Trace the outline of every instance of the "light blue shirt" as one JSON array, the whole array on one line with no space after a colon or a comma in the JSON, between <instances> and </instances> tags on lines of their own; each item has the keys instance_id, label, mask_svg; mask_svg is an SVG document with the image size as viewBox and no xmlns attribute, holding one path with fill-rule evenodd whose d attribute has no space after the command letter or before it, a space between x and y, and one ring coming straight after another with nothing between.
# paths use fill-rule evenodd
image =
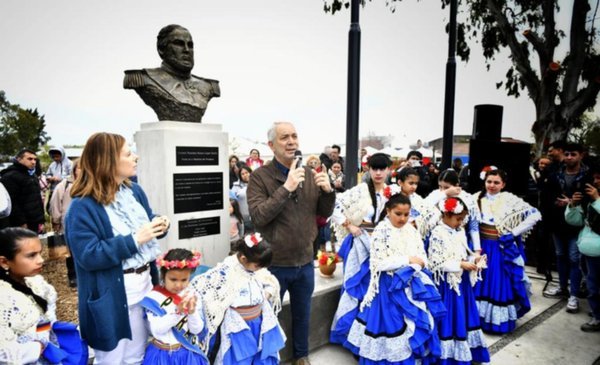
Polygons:
<instances>
[{"instance_id":1,"label":"light blue shirt","mask_svg":"<svg viewBox=\"0 0 600 365\"><path fill-rule=\"evenodd\" d=\"M108 216L115 236L121 235L122 236L133 235L142 225L150 222L146 212L141 204L135 198L131 189L122 184L116 195L114 203L103 206ZM160 245L156 239L152 239L151 241L138 247L138 253L122 262L123 269L136 268L140 267L151 261L155 260L161 253Z\"/></svg>"}]
</instances>

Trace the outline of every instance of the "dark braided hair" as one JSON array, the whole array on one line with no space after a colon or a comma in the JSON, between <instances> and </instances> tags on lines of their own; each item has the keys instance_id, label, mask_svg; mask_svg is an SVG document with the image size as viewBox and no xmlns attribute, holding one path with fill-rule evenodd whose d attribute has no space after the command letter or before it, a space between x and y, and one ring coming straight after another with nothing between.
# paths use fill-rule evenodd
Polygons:
<instances>
[{"instance_id":1,"label":"dark braided hair","mask_svg":"<svg viewBox=\"0 0 600 365\"><path fill-rule=\"evenodd\" d=\"M453 186L455 186L459 185L459 176L457 172L455 170L451 169L447 169L447 170L442 171L438 179L438 182L445 182Z\"/></svg>"},{"instance_id":2,"label":"dark braided hair","mask_svg":"<svg viewBox=\"0 0 600 365\"><path fill-rule=\"evenodd\" d=\"M417 176L418 179L420 176L416 170L414 168L410 167L405 167L399 172L398 176L400 180L400 181L404 182L410 176Z\"/></svg>"},{"instance_id":3,"label":"dark braided hair","mask_svg":"<svg viewBox=\"0 0 600 365\"><path fill-rule=\"evenodd\" d=\"M486 179L490 176L499 176L504 183L506 183L507 179L507 175L505 171L503 170L498 169L494 170L491 170L486 172L484 179L484 183ZM484 187L480 193L478 198L477 200L477 204L480 210L481 210L481 201L486 192L485 186L485 183L484 185Z\"/></svg>"},{"instance_id":4,"label":"dark braided hair","mask_svg":"<svg viewBox=\"0 0 600 365\"><path fill-rule=\"evenodd\" d=\"M4 257L11 262L20 251L20 240L38 238L37 234L27 229L16 227L11 227L0 230L0 256ZM28 296L31 296L34 300L42 309L44 313L48 310L48 304L46 300L40 296L36 294L26 285L13 279L6 270L0 270L0 279L10 284L12 288Z\"/></svg>"},{"instance_id":5,"label":"dark braided hair","mask_svg":"<svg viewBox=\"0 0 600 365\"><path fill-rule=\"evenodd\" d=\"M391 166L392 162L388 155L383 153L374 153L368 160L368 167L375 169L385 169ZM374 224L376 223L377 201L374 183L372 179L368 179L368 187L372 205L374 213L370 221Z\"/></svg>"},{"instance_id":6,"label":"dark braided hair","mask_svg":"<svg viewBox=\"0 0 600 365\"><path fill-rule=\"evenodd\" d=\"M263 238L258 244L251 247L248 246L243 237L234 243L234 250L237 251L237 256L239 257L242 255L246 257L248 263L255 263L262 268L266 268L270 266L272 261L272 251L269 243Z\"/></svg>"},{"instance_id":7,"label":"dark braided hair","mask_svg":"<svg viewBox=\"0 0 600 365\"><path fill-rule=\"evenodd\" d=\"M410 208L411 204L410 198L403 193L399 193L391 196L389 200L386 202L385 207L381 213L380 217L380 221L384 219L386 217L388 209L392 209L396 206L398 205L402 205L407 204Z\"/></svg>"}]
</instances>

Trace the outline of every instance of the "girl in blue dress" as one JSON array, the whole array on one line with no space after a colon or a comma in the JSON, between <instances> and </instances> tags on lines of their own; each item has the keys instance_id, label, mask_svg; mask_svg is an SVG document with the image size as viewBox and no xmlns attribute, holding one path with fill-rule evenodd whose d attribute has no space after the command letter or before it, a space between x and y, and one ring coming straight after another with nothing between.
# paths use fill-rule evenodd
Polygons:
<instances>
[{"instance_id":1,"label":"girl in blue dress","mask_svg":"<svg viewBox=\"0 0 600 365\"><path fill-rule=\"evenodd\" d=\"M400 193L399 185L385 185L391 161L387 155L380 153L375 153L368 160L370 180L337 195L335 207L331 219L337 240L343 243L337 254L343 259L344 275L340 299L331 327L330 342L340 344L344 344L351 326L358 313L359 306L368 288L370 279L369 262L370 236L376 224L380 221L385 204L392 194Z\"/></svg>"},{"instance_id":2,"label":"girl in blue dress","mask_svg":"<svg viewBox=\"0 0 600 365\"><path fill-rule=\"evenodd\" d=\"M468 211L463 201L458 198L448 198L441 201L438 206L443 215L442 219L432 232L428 251L430 267L447 311L447 315L438 322L438 331L441 342L441 356L438 364L447 365L469 365L472 361L479 362L489 362L490 358L484 336L481 329L478 309L472 287L479 278L478 274L485 265L485 256L475 256L473 252L468 246L466 236L462 226Z\"/></svg>"},{"instance_id":3,"label":"girl in blue dress","mask_svg":"<svg viewBox=\"0 0 600 365\"><path fill-rule=\"evenodd\" d=\"M452 169L447 169L442 172L438 179L439 189L432 191L425 200L430 206L436 206L446 198L455 197L461 200L465 205L467 209L467 214L463 223L469 247L477 256L481 253L481 249L479 229L480 213L475 200L472 195L463 190L459 185L459 177L457 172Z\"/></svg>"},{"instance_id":4,"label":"girl in blue dress","mask_svg":"<svg viewBox=\"0 0 600 365\"><path fill-rule=\"evenodd\" d=\"M507 175L504 171L487 167L481 175L485 182L485 190L474 195L481 213L480 230L482 252L487 255L487 263L488 269L482 272L482 281L475 286L475 292L483 331L500 334L512 332L516 326L516 320L521 317L530 310L529 292L530 284L524 270L524 264L523 239L541 217L539 211L518 197L510 193L502 191L506 184Z\"/></svg>"},{"instance_id":5,"label":"girl in blue dress","mask_svg":"<svg viewBox=\"0 0 600 365\"><path fill-rule=\"evenodd\" d=\"M425 248L427 248L428 238L432 230L440 219L440 212L431 204L427 200L422 198L416 191L419 183L420 178L418 172L414 169L409 167L405 167L398 173L398 184L400 187L402 193L409 197L411 204L409 222L417 229L425 243Z\"/></svg>"},{"instance_id":6,"label":"girl in blue dress","mask_svg":"<svg viewBox=\"0 0 600 365\"><path fill-rule=\"evenodd\" d=\"M395 194L386 203L386 218L378 224L373 233L370 251L370 268L371 276L368 290L360 307L360 312L352 325L345 346L358 356L360 364L413 364L418 360L425 364L434 362L441 354L440 344L435 322L445 315L445 309L435 285L426 271L427 260L421 237L413 225L407 224L410 216L410 200L402 194Z\"/></svg>"},{"instance_id":7,"label":"girl in blue dress","mask_svg":"<svg viewBox=\"0 0 600 365\"><path fill-rule=\"evenodd\" d=\"M194 278L191 285L202 300L206 317L208 333L217 356L212 364L239 365L274 365L279 363L279 352L285 345L285 336L276 317L281 308L279 282L267 269L272 259L272 252L270 246L258 232L239 240L236 245L236 253L206 272Z\"/></svg>"},{"instance_id":8,"label":"girl in blue dress","mask_svg":"<svg viewBox=\"0 0 600 365\"><path fill-rule=\"evenodd\" d=\"M206 349L202 345L206 342L202 339L206 334L205 323L201 303L193 292L187 289L192 274L200 263L200 253L193 253L186 249L172 249L156 260L156 265L160 268L161 278L161 284L153 288L140 303L146 312L152 337L147 347L143 364L154 365L170 364L175 365L208 365L208 360L205 354Z\"/></svg>"}]
</instances>

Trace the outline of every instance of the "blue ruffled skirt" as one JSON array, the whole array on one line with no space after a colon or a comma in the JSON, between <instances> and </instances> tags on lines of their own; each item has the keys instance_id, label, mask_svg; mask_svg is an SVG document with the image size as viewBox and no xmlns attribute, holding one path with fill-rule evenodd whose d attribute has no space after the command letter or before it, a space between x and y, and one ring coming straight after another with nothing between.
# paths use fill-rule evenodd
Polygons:
<instances>
[{"instance_id":1,"label":"blue ruffled skirt","mask_svg":"<svg viewBox=\"0 0 600 365\"><path fill-rule=\"evenodd\" d=\"M360 312L353 324L344 346L358 356L360 364L413 364L419 359L425 364L433 363L441 354L440 342L435 322L443 317L446 313L441 297L429 275L424 272L416 273L411 266L398 269L393 276L384 273L380 274L379 291L370 305ZM412 302L420 302L419 306ZM408 293L412 293L410 300Z\"/></svg>"},{"instance_id":2,"label":"blue ruffled skirt","mask_svg":"<svg viewBox=\"0 0 600 365\"><path fill-rule=\"evenodd\" d=\"M479 314L468 271L463 271L462 280L459 286L460 295L450 287L446 281L441 281L438 288L447 311L447 315L438 321L438 331L441 342L441 357L438 364L447 365L469 365L472 361L479 362L489 362L490 358L484 336L481 329Z\"/></svg>"},{"instance_id":3,"label":"blue ruffled skirt","mask_svg":"<svg viewBox=\"0 0 600 365\"><path fill-rule=\"evenodd\" d=\"M246 322L249 328L238 332L229 334L229 338L231 342L231 346L228 351L224 354L223 364L228 365L274 365L279 363L278 353L284 347L285 343L278 326L274 327L265 333L261 340L260 335L262 320L262 315L252 320ZM262 345L262 350L259 350L259 340Z\"/></svg>"},{"instance_id":4,"label":"blue ruffled skirt","mask_svg":"<svg viewBox=\"0 0 600 365\"><path fill-rule=\"evenodd\" d=\"M352 309L341 315L334 324L330 333L330 343L345 344L346 340L351 327L358 314L359 306L363 299L369 286L370 278L369 260L367 259L359 265L355 274L349 277L344 277L344 281L341 288L340 303L338 309L345 311L342 306L351 306ZM344 240L337 254L342 258L343 262L344 273L347 273L347 265L352 261L349 256L353 255L357 256L355 241L359 239L349 234Z\"/></svg>"},{"instance_id":5,"label":"blue ruffled skirt","mask_svg":"<svg viewBox=\"0 0 600 365\"><path fill-rule=\"evenodd\" d=\"M60 363L64 365L85 365L88 361L88 345L81 337L76 325L69 322L56 321L52 325L52 331L56 339L55 343L50 342L45 348L40 359L39 363L48 363L53 364Z\"/></svg>"},{"instance_id":6,"label":"blue ruffled skirt","mask_svg":"<svg viewBox=\"0 0 600 365\"><path fill-rule=\"evenodd\" d=\"M488 268L482 272L482 281L478 282L474 289L483 331L498 334L508 333L514 330L516 326L516 320L521 317L532 308L528 296L527 280L524 269L524 260L519 247L521 243L520 239L514 240L501 240L481 239L482 252L487 255L487 262Z\"/></svg>"},{"instance_id":7,"label":"blue ruffled skirt","mask_svg":"<svg viewBox=\"0 0 600 365\"><path fill-rule=\"evenodd\" d=\"M163 350L156 347L152 342L147 346L143 364L144 365L183 365L187 364L200 365L208 365L209 363L205 356L194 352L182 347L175 351Z\"/></svg>"}]
</instances>

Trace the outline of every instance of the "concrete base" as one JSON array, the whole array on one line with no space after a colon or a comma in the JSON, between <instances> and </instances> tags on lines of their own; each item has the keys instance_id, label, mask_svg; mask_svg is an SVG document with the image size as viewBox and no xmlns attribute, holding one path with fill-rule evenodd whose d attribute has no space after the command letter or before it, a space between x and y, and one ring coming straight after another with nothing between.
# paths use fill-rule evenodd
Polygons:
<instances>
[{"instance_id":1,"label":"concrete base","mask_svg":"<svg viewBox=\"0 0 600 365\"><path fill-rule=\"evenodd\" d=\"M167 215L171 221L170 233L160 242L163 250L179 247L201 251L203 264L213 266L226 257L229 251L229 198L228 134L222 131L222 126L218 124L208 124L162 121L141 124L141 129L134 136L139 157L138 168L138 181L145 191L151 206L156 213ZM194 210L176 214L175 199L175 174L194 174L184 180L178 175L178 205L189 204ZM222 189L211 179L207 178L207 173L222 179ZM194 238L182 238L180 223L183 230L194 232ZM179 163L177 149L183 147L190 151L179 151ZM208 152L201 149L212 149Z\"/></svg>"}]
</instances>

